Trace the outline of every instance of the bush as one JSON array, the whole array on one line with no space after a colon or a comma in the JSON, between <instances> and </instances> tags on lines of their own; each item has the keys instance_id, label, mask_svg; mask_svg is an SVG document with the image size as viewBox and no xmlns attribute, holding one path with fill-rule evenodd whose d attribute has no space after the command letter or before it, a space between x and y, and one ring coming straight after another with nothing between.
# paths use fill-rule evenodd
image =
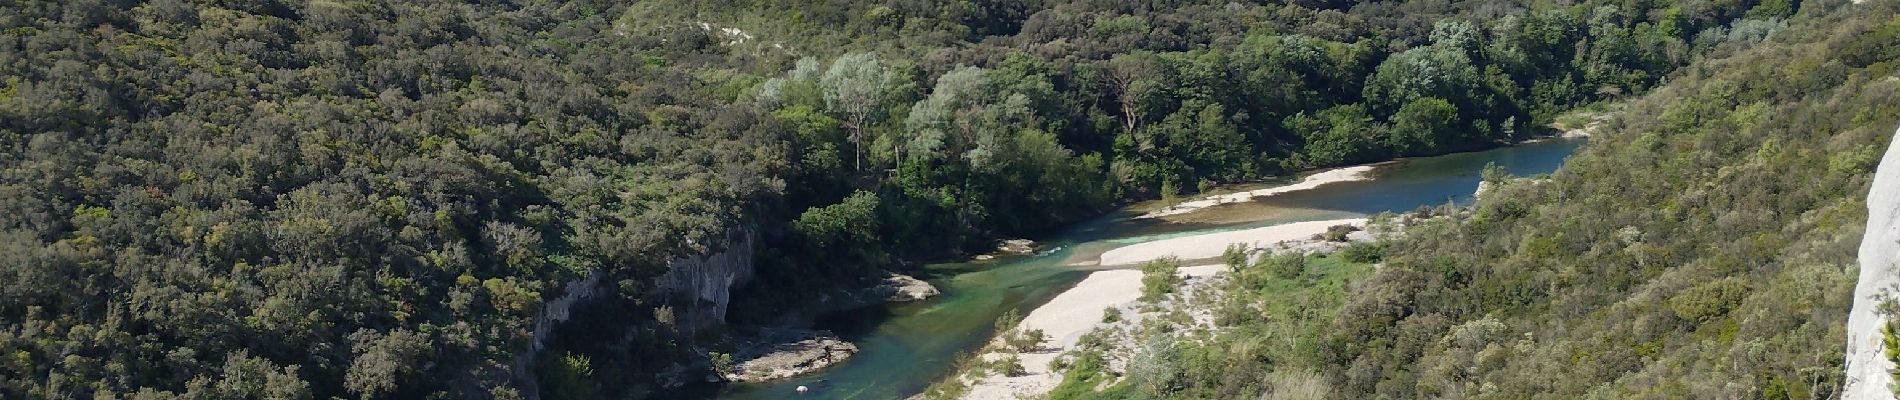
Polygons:
<instances>
[{"instance_id":1,"label":"bush","mask_svg":"<svg viewBox=\"0 0 1900 400\"><path fill-rule=\"evenodd\" d=\"M1328 398L1331 390L1324 376L1310 371L1274 371L1267 376L1268 386L1259 398L1265 400L1316 400Z\"/></svg>"},{"instance_id":2,"label":"bush","mask_svg":"<svg viewBox=\"0 0 1900 400\"><path fill-rule=\"evenodd\" d=\"M1023 318L1019 310L1015 309L1009 309L999 316L995 324L995 328L997 332L1010 332L1018 326Z\"/></svg>"},{"instance_id":3,"label":"bush","mask_svg":"<svg viewBox=\"0 0 1900 400\"><path fill-rule=\"evenodd\" d=\"M1340 253L1346 260L1356 263L1375 263L1380 261L1386 256L1386 244L1378 242L1364 242L1352 244L1344 248Z\"/></svg>"},{"instance_id":4,"label":"bush","mask_svg":"<svg viewBox=\"0 0 1900 400\"><path fill-rule=\"evenodd\" d=\"M1026 352L1036 350L1047 337L1044 331L1039 329L1030 329L1030 330L1015 332L1005 338L1005 344L1015 351L1022 352Z\"/></svg>"},{"instance_id":5,"label":"bush","mask_svg":"<svg viewBox=\"0 0 1900 400\"><path fill-rule=\"evenodd\" d=\"M1347 224L1340 225L1334 225L1329 227L1323 236L1324 240L1336 242L1343 242L1347 241L1349 233L1361 230L1359 227Z\"/></svg>"},{"instance_id":6,"label":"bush","mask_svg":"<svg viewBox=\"0 0 1900 400\"><path fill-rule=\"evenodd\" d=\"M1496 183L1500 183L1509 178L1510 174L1506 167L1499 165L1494 162L1489 162L1481 171L1481 180L1485 182Z\"/></svg>"},{"instance_id":7,"label":"bush","mask_svg":"<svg viewBox=\"0 0 1900 400\"><path fill-rule=\"evenodd\" d=\"M708 352L708 359L713 370L717 373L723 375L732 373L736 371L736 365L734 359L731 354L718 352Z\"/></svg>"},{"instance_id":8,"label":"bush","mask_svg":"<svg viewBox=\"0 0 1900 400\"><path fill-rule=\"evenodd\" d=\"M1150 302L1162 299L1166 294L1173 293L1178 285L1183 282L1183 278L1178 274L1179 262L1178 258L1169 257L1148 262L1140 268L1143 272L1141 300Z\"/></svg>"},{"instance_id":9,"label":"bush","mask_svg":"<svg viewBox=\"0 0 1900 400\"><path fill-rule=\"evenodd\" d=\"M1214 321L1217 326L1225 327L1257 322L1265 315L1251 303L1249 296L1229 296L1219 307L1214 310Z\"/></svg>"},{"instance_id":10,"label":"bush","mask_svg":"<svg viewBox=\"0 0 1900 400\"><path fill-rule=\"evenodd\" d=\"M1299 252L1288 252L1280 254L1262 254L1256 265L1264 267L1266 271L1274 277L1282 279L1295 279L1304 275L1306 264L1306 258L1304 254Z\"/></svg>"},{"instance_id":11,"label":"bush","mask_svg":"<svg viewBox=\"0 0 1900 400\"><path fill-rule=\"evenodd\" d=\"M1229 245L1224 251L1222 257L1224 262L1229 268L1230 272L1237 272L1243 270L1248 266L1247 257L1251 247L1245 243L1234 243Z\"/></svg>"},{"instance_id":12,"label":"bush","mask_svg":"<svg viewBox=\"0 0 1900 400\"><path fill-rule=\"evenodd\" d=\"M994 368L1006 376L1013 377L1022 376L1027 374L1026 368L1022 363L1021 358L1015 354L1010 354L996 361Z\"/></svg>"},{"instance_id":13,"label":"bush","mask_svg":"<svg viewBox=\"0 0 1900 400\"><path fill-rule=\"evenodd\" d=\"M1726 314L1750 293L1746 282L1738 278L1730 278L1721 280L1705 283L1683 291L1668 301L1669 306L1679 317L1698 322L1704 322Z\"/></svg>"},{"instance_id":14,"label":"bush","mask_svg":"<svg viewBox=\"0 0 1900 400\"><path fill-rule=\"evenodd\" d=\"M1122 318L1122 312L1117 306L1109 306L1105 308L1102 320L1103 323L1112 323L1119 322Z\"/></svg>"}]
</instances>

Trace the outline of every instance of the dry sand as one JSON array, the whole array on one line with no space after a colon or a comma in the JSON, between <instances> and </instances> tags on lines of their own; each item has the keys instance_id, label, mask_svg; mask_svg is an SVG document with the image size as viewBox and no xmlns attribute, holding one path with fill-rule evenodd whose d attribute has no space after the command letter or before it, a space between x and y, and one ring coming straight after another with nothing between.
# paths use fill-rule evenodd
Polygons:
<instances>
[{"instance_id":1,"label":"dry sand","mask_svg":"<svg viewBox=\"0 0 1900 400\"><path fill-rule=\"evenodd\" d=\"M1100 257L1100 265L1108 266L1137 264L1165 257L1172 256L1185 260L1207 259L1221 256L1229 245L1235 243L1245 243L1254 248L1265 248L1284 243L1306 241L1313 235L1324 233L1329 226L1349 224L1363 228L1368 220L1364 218L1300 222L1266 227L1161 240L1130 245L1104 252Z\"/></svg>"},{"instance_id":2,"label":"dry sand","mask_svg":"<svg viewBox=\"0 0 1900 400\"><path fill-rule=\"evenodd\" d=\"M972 383L964 399L1012 399L1033 398L1047 393L1062 381L1062 373L1049 369L1050 362L1073 347L1084 334L1101 326L1105 309L1112 306L1126 308L1138 302L1141 291L1141 272L1135 269L1095 271L1075 285L1026 315L1018 329L1041 329L1048 338L1040 350L1018 354L1027 374L1011 377L999 375L984 377ZM1348 224L1364 227L1366 219L1356 218L1294 223L1246 230L1199 235L1135 244L1112 250L1102 255L1102 265L1131 264L1173 255L1186 260L1218 257L1230 243L1250 243L1256 248L1296 242L1311 242L1310 237L1323 232L1330 226ZM1214 264L1186 267L1179 270L1191 284L1225 271L1226 265ZM983 354L984 360L997 360L1007 355L994 351Z\"/></svg>"},{"instance_id":3,"label":"dry sand","mask_svg":"<svg viewBox=\"0 0 1900 400\"><path fill-rule=\"evenodd\" d=\"M1271 196L1283 193L1312 189L1328 183L1363 180L1370 179L1368 174L1374 167L1370 165L1362 165L1323 171L1306 177L1297 183L1275 187L1206 197L1177 204L1143 214L1137 218L1155 218L1189 213L1198 210L1223 204L1251 201L1255 198Z\"/></svg>"},{"instance_id":4,"label":"dry sand","mask_svg":"<svg viewBox=\"0 0 1900 400\"><path fill-rule=\"evenodd\" d=\"M1041 350L1018 354L1027 374L1015 377L997 375L984 378L972 385L964 399L1014 399L1031 398L1047 393L1062 381L1062 374L1049 369L1050 362L1074 346L1084 334L1100 326L1105 308L1138 302L1141 290L1141 272L1134 270L1109 270L1092 273L1073 288L1058 295L1047 303L1030 312L1023 320L1019 329L1041 329L1049 338ZM1204 265L1179 269L1181 274L1190 278L1206 278L1225 270L1225 265ZM1001 358L1002 354L991 353L984 355L988 359Z\"/></svg>"}]
</instances>

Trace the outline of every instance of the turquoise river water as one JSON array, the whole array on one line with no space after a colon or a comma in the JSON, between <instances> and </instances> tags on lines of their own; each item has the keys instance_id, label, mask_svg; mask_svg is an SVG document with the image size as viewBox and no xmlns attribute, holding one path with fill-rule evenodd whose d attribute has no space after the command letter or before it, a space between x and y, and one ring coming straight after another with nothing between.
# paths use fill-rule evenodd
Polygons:
<instances>
[{"instance_id":1,"label":"turquoise river water","mask_svg":"<svg viewBox=\"0 0 1900 400\"><path fill-rule=\"evenodd\" d=\"M1163 221L1133 218L1142 204L1070 226L1054 235L1038 238L1038 255L930 265L920 277L941 288L943 295L926 301L875 307L823 316L816 328L829 329L858 345L861 351L848 361L807 376L777 382L729 385L702 395L725 399L899 399L913 395L950 373L958 355L978 347L991 336L994 322L1005 310L1021 309L1024 313L1073 285L1088 273L1087 268L1072 265L1093 260L1108 249L1151 240L1304 221L1355 217L1452 203L1469 204L1484 165L1495 162L1518 176L1552 172L1585 141L1581 139L1556 139L1484 151L1400 160L1379 165L1368 180L1331 183L1313 189L1258 199L1254 202L1219 206ZM1222 189L1245 190L1287 182L1269 182ZM793 389L806 385L813 390L800 397Z\"/></svg>"}]
</instances>

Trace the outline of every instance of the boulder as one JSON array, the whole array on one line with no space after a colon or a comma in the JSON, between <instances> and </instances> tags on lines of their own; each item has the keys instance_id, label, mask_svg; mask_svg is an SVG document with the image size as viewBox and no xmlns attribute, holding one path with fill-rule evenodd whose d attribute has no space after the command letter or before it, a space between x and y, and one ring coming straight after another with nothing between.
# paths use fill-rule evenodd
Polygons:
<instances>
[{"instance_id":1,"label":"boulder","mask_svg":"<svg viewBox=\"0 0 1900 400\"><path fill-rule=\"evenodd\" d=\"M735 382L759 382L789 378L813 372L846 360L858 351L857 346L841 339L827 331L793 330L775 330L762 333L759 339L737 352L732 370L720 373L722 378Z\"/></svg>"},{"instance_id":2,"label":"boulder","mask_svg":"<svg viewBox=\"0 0 1900 400\"><path fill-rule=\"evenodd\" d=\"M1035 242L1027 239L1010 239L999 242L997 250L1001 253L1024 255L1033 254Z\"/></svg>"},{"instance_id":3,"label":"boulder","mask_svg":"<svg viewBox=\"0 0 1900 400\"><path fill-rule=\"evenodd\" d=\"M877 284L870 289L873 295L888 302L904 302L922 300L939 295L941 292L931 284L907 275L890 273Z\"/></svg>"}]
</instances>

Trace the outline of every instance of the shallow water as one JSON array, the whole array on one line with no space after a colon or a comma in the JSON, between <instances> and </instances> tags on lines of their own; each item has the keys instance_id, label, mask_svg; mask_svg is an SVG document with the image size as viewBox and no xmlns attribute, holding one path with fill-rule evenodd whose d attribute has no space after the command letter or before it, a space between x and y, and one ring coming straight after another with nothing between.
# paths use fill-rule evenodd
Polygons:
<instances>
[{"instance_id":1,"label":"shallow water","mask_svg":"<svg viewBox=\"0 0 1900 400\"><path fill-rule=\"evenodd\" d=\"M994 321L1007 310L1020 308L1024 313L1078 282L1087 272L1083 265L1107 250L1124 245L1174 237L1306 221L1359 217L1386 211L1402 211L1448 203L1469 204L1485 163L1495 162L1517 175L1549 173L1585 142L1581 139L1559 139L1485 151L1395 161L1375 169L1370 180L1327 184L1311 190L1283 194L1246 203L1218 206L1164 220L1134 219L1138 212L1123 210L1074 225L1051 237L1038 238L1040 255L1001 258L990 261L934 264L921 276L942 290L943 295L926 301L868 308L823 316L816 322L819 329L830 329L860 346L860 352L848 361L815 374L778 382L728 385L714 392L694 396L733 399L899 399L915 394L952 371L960 354L976 348L992 334ZM805 385L813 390L800 397L793 389Z\"/></svg>"}]
</instances>

